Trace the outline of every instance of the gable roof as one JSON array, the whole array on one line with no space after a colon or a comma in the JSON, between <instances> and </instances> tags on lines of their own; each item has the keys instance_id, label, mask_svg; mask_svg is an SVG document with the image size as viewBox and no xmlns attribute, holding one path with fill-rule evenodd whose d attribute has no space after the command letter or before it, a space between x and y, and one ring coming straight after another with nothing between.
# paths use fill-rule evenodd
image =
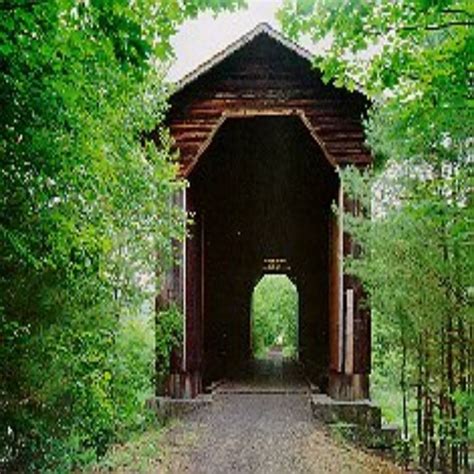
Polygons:
<instances>
[{"instance_id":1,"label":"gable roof","mask_svg":"<svg viewBox=\"0 0 474 474\"><path fill-rule=\"evenodd\" d=\"M212 69L258 36L263 34L269 37L295 53L300 57L311 63L314 55L286 37L281 33L273 28L267 23L260 23L254 28L203 63L195 69L186 75L180 80L175 83L175 87L173 94L177 93Z\"/></svg>"}]
</instances>

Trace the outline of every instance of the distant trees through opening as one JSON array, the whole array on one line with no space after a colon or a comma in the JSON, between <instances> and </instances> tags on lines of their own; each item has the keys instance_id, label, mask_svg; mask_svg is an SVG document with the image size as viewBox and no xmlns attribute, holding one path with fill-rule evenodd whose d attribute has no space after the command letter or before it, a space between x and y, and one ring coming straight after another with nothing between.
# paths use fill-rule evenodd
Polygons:
<instances>
[{"instance_id":1,"label":"distant trees through opening","mask_svg":"<svg viewBox=\"0 0 474 474\"><path fill-rule=\"evenodd\" d=\"M267 358L276 352L287 358L297 358L298 350L298 292L294 283L285 274L267 274L260 279L253 290L251 306L251 333L252 351L254 358Z\"/></svg>"}]
</instances>

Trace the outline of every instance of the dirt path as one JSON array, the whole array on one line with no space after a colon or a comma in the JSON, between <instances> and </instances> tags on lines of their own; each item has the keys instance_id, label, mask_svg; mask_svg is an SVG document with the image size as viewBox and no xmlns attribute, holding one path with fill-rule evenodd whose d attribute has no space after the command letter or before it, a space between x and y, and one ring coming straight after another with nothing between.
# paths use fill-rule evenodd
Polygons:
<instances>
[{"instance_id":1,"label":"dirt path","mask_svg":"<svg viewBox=\"0 0 474 474\"><path fill-rule=\"evenodd\" d=\"M296 373L276 359L272 366L267 363L262 364L261 376L246 377L240 384L235 380L226 384L215 394L213 403L189 415L167 434L165 441L165 454L164 472L173 473L214 474L223 473L259 473L263 474L298 473L390 473L401 472L396 466L332 438L324 426L317 423L312 416L308 395ZM282 369L286 377L280 377ZM288 379L293 382L288 386Z\"/></svg>"},{"instance_id":2,"label":"dirt path","mask_svg":"<svg viewBox=\"0 0 474 474\"><path fill-rule=\"evenodd\" d=\"M324 427L316 423L312 418L307 397L303 394L226 394L217 396L212 405L190 415L166 436L167 452L164 472L175 473L266 473L391 473L400 472L395 466L374 456L334 440L327 433Z\"/></svg>"}]
</instances>

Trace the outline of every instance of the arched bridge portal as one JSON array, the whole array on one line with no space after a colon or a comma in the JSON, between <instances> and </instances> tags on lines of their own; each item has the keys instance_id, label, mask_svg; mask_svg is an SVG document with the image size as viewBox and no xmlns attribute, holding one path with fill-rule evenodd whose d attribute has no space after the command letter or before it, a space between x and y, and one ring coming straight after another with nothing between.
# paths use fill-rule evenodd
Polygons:
<instances>
[{"instance_id":1,"label":"arched bridge portal","mask_svg":"<svg viewBox=\"0 0 474 474\"><path fill-rule=\"evenodd\" d=\"M190 184L176 200L193 218L179 262L167 278L161 299L163 306L177 301L185 316L185 333L182 348L172 367L170 390L173 396L194 396L202 390L204 385L227 375L251 356L250 319L252 289L263 273L274 271L288 274L297 285L299 294L299 357L313 381L335 398L354 399L367 397L370 366L370 313L361 305L362 289L354 279L342 273L342 260L355 249L332 206L355 211L356 206L345 198L337 172L339 167L351 164L361 167L369 165L372 159L364 147L361 117L367 105L364 97L322 83L319 73L312 70L308 54L266 25L261 25L245 36L182 81L172 98L168 121L180 153L181 172Z\"/></svg>"}]
</instances>

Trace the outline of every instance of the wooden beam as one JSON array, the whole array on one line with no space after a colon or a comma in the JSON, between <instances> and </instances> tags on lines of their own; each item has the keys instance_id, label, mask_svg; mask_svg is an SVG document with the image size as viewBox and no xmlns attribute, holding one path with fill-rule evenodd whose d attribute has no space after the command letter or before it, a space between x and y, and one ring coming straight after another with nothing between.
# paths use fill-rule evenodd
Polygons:
<instances>
[{"instance_id":1,"label":"wooden beam","mask_svg":"<svg viewBox=\"0 0 474 474\"><path fill-rule=\"evenodd\" d=\"M351 287L346 290L346 306L345 329L345 343L344 372L349 375L353 374L354 363L354 291Z\"/></svg>"}]
</instances>

